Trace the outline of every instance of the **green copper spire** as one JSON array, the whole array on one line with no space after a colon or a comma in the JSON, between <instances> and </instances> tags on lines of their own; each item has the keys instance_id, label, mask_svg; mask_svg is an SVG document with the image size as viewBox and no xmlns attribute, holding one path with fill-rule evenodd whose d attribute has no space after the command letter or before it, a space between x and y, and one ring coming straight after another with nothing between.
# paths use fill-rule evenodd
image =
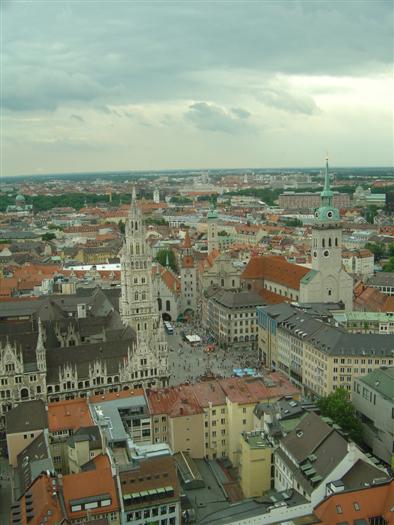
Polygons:
<instances>
[{"instance_id":1,"label":"green copper spire","mask_svg":"<svg viewBox=\"0 0 394 525\"><path fill-rule=\"evenodd\" d=\"M332 206L333 194L333 193L330 187L329 173L328 158L327 156L326 158L326 166L325 175L324 188L322 192L321 193L321 206Z\"/></svg>"},{"instance_id":2,"label":"green copper spire","mask_svg":"<svg viewBox=\"0 0 394 525\"><path fill-rule=\"evenodd\" d=\"M213 195L211 198L211 202L210 209L207 215L207 218L210 219L217 219L218 215L217 216L216 205L216 200Z\"/></svg>"},{"instance_id":3,"label":"green copper spire","mask_svg":"<svg viewBox=\"0 0 394 525\"><path fill-rule=\"evenodd\" d=\"M321 191L320 207L316 210L315 214L315 218L320 222L340 221L339 210L333 206L333 193L330 187L328 157L326 157L326 166L324 186L322 193Z\"/></svg>"}]
</instances>

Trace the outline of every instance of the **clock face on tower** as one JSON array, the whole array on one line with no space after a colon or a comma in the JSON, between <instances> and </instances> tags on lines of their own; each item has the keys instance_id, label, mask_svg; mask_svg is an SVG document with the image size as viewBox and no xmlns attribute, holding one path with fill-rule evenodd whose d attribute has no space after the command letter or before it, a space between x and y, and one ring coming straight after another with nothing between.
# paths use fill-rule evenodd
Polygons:
<instances>
[{"instance_id":1,"label":"clock face on tower","mask_svg":"<svg viewBox=\"0 0 394 525\"><path fill-rule=\"evenodd\" d=\"M330 253L329 250L324 250L323 253L324 257L329 257Z\"/></svg>"}]
</instances>

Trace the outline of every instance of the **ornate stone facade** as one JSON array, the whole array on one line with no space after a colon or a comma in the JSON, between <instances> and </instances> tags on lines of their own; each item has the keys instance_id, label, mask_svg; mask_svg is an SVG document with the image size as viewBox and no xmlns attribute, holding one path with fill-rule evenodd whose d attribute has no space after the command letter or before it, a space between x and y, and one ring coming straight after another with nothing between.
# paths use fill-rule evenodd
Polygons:
<instances>
[{"instance_id":1,"label":"ornate stone facade","mask_svg":"<svg viewBox=\"0 0 394 525\"><path fill-rule=\"evenodd\" d=\"M126 226L126 240L121 260L122 270L122 292L120 302L121 317L116 309L115 298L108 296L98 287L89 294L48 296L31 302L3 305L0 323L0 426L4 421L4 414L12 407L25 400L40 399L55 401L119 391L130 388L164 386L168 384L167 343L157 302L152 289L152 264L147 252L143 222L133 193L133 200Z\"/></svg>"},{"instance_id":2,"label":"ornate stone facade","mask_svg":"<svg viewBox=\"0 0 394 525\"><path fill-rule=\"evenodd\" d=\"M156 377L150 381L151 386L164 386L168 384L168 354L167 343L161 316L158 309L158 304L153 290L152 279L152 262L148 252L144 225L141 212L137 205L135 190L133 190L132 201L125 229L125 242L121 257L121 289L120 312L123 323L133 328L136 334L137 340L135 350L139 357L140 361L145 363L148 367L157 371Z\"/></svg>"}]
</instances>

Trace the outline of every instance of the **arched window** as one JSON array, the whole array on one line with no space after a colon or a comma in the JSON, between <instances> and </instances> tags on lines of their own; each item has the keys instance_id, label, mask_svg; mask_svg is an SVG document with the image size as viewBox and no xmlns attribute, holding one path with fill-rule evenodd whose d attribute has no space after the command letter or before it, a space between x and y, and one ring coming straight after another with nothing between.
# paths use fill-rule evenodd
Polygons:
<instances>
[{"instance_id":1,"label":"arched window","mask_svg":"<svg viewBox=\"0 0 394 525\"><path fill-rule=\"evenodd\" d=\"M135 301L138 301L138 292L136 292L135 295Z\"/></svg>"},{"instance_id":2,"label":"arched window","mask_svg":"<svg viewBox=\"0 0 394 525\"><path fill-rule=\"evenodd\" d=\"M160 312L162 309L162 299L160 298L158 298L158 308Z\"/></svg>"},{"instance_id":3,"label":"arched window","mask_svg":"<svg viewBox=\"0 0 394 525\"><path fill-rule=\"evenodd\" d=\"M140 247L138 243L136 246L136 254L139 255L140 253Z\"/></svg>"},{"instance_id":4,"label":"arched window","mask_svg":"<svg viewBox=\"0 0 394 525\"><path fill-rule=\"evenodd\" d=\"M222 277L221 282L221 286L224 287L224 280Z\"/></svg>"},{"instance_id":5,"label":"arched window","mask_svg":"<svg viewBox=\"0 0 394 525\"><path fill-rule=\"evenodd\" d=\"M135 225L135 229L137 232L138 228L138 223L136 220Z\"/></svg>"},{"instance_id":6,"label":"arched window","mask_svg":"<svg viewBox=\"0 0 394 525\"><path fill-rule=\"evenodd\" d=\"M20 392L20 396L22 400L28 399L29 397L29 392L28 388L22 388Z\"/></svg>"},{"instance_id":7,"label":"arched window","mask_svg":"<svg viewBox=\"0 0 394 525\"><path fill-rule=\"evenodd\" d=\"M328 240L328 244L330 248L332 245L332 241L331 236Z\"/></svg>"},{"instance_id":8,"label":"arched window","mask_svg":"<svg viewBox=\"0 0 394 525\"><path fill-rule=\"evenodd\" d=\"M142 299L143 301L146 300L146 293L144 292L142 292Z\"/></svg>"},{"instance_id":9,"label":"arched window","mask_svg":"<svg viewBox=\"0 0 394 525\"><path fill-rule=\"evenodd\" d=\"M338 247L338 238L335 238L335 246Z\"/></svg>"},{"instance_id":10,"label":"arched window","mask_svg":"<svg viewBox=\"0 0 394 525\"><path fill-rule=\"evenodd\" d=\"M322 242L322 246L324 249L325 245L325 240L323 237Z\"/></svg>"},{"instance_id":11,"label":"arched window","mask_svg":"<svg viewBox=\"0 0 394 525\"><path fill-rule=\"evenodd\" d=\"M170 311L170 300L166 300L166 310L167 312Z\"/></svg>"}]
</instances>

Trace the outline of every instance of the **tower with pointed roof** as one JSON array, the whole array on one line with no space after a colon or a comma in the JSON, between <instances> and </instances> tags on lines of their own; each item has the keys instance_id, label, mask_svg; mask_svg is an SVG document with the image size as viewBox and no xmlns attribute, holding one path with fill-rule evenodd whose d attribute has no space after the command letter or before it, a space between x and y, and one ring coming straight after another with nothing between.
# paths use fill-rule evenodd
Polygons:
<instances>
[{"instance_id":1,"label":"tower with pointed roof","mask_svg":"<svg viewBox=\"0 0 394 525\"><path fill-rule=\"evenodd\" d=\"M315 212L314 223L312 227L312 241L311 248L312 270L302 278L300 285L300 302L321 302L326 303L331 302L335 303L342 302L347 310L352 309L353 305L353 279L347 274L342 265L342 229L339 210L333 206L333 193L330 187L328 157L326 160L324 187L320 199L320 206Z\"/></svg>"},{"instance_id":2,"label":"tower with pointed roof","mask_svg":"<svg viewBox=\"0 0 394 525\"><path fill-rule=\"evenodd\" d=\"M215 203L212 199L210 209L207 215L208 245L208 254L211 254L215 250L219 250L219 243L217 227L217 221L218 217L216 209Z\"/></svg>"},{"instance_id":3,"label":"tower with pointed roof","mask_svg":"<svg viewBox=\"0 0 394 525\"><path fill-rule=\"evenodd\" d=\"M194 261L192 245L188 229L187 229L182 247L182 251L180 268L181 288L181 301L183 313L190 311L196 312L197 304L197 269Z\"/></svg>"},{"instance_id":4,"label":"tower with pointed roof","mask_svg":"<svg viewBox=\"0 0 394 525\"><path fill-rule=\"evenodd\" d=\"M145 229L141 212L137 205L135 188L133 188L131 204L125 227L125 241L121 256L121 289L120 312L123 322L133 328L137 337L137 342L134 350L137 355L135 377L144 379L143 383L150 386L166 386L168 376L167 363L168 355L167 344L161 317L158 310L158 304L153 292L152 279L152 264L146 242ZM138 369L142 366L142 370Z\"/></svg>"}]
</instances>

